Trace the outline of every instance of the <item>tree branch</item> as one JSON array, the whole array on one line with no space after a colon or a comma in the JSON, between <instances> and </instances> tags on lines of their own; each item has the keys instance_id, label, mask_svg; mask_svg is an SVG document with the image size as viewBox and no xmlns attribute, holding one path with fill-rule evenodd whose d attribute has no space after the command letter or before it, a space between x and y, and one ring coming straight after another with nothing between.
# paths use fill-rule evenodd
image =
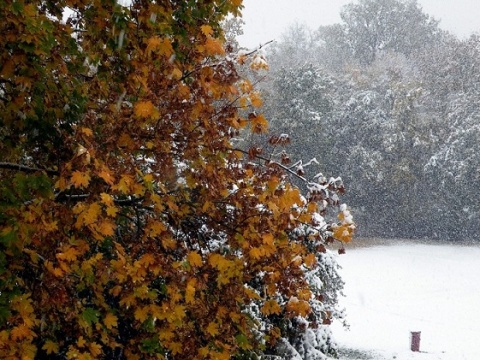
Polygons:
<instances>
[{"instance_id":1,"label":"tree branch","mask_svg":"<svg viewBox=\"0 0 480 360\"><path fill-rule=\"evenodd\" d=\"M306 178L298 174L290 168L285 166L282 164L278 162L271 159L266 158L257 154L255 157L256 158L277 166L281 168L290 174L296 177L306 183L310 183ZM237 148L233 148L232 150L241 152L247 155L251 155L247 151L240 149Z\"/></svg>"},{"instance_id":2,"label":"tree branch","mask_svg":"<svg viewBox=\"0 0 480 360\"><path fill-rule=\"evenodd\" d=\"M59 171L51 169L45 169L34 167L27 166L19 164L12 163L6 162L0 162L0 169L4 169L11 170L20 171L28 173L39 172L44 172L48 174L49 175L60 175Z\"/></svg>"}]
</instances>

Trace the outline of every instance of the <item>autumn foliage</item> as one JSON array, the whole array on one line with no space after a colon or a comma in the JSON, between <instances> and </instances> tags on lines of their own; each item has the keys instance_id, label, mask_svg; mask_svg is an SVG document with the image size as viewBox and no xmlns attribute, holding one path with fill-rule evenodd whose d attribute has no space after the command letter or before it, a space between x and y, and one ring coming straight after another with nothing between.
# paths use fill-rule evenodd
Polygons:
<instances>
[{"instance_id":1,"label":"autumn foliage","mask_svg":"<svg viewBox=\"0 0 480 360\"><path fill-rule=\"evenodd\" d=\"M336 224L322 222L324 214L339 201L335 194L344 191L340 180L317 177L310 182L286 161L286 156L270 156L261 149L236 148L231 139L245 133L266 133L268 123L260 112L261 99L249 81L239 77L236 69L240 62L258 69L265 66L251 54L240 57L226 52L219 23L228 14L239 15L242 0L188 1L134 1L126 7L114 1L4 1L0 2L0 352L0 359L40 358L113 359L228 359L235 355L269 350L285 335L280 320L301 317L317 323L328 323L332 314L315 311L312 304L321 303L321 289L314 290L305 275L315 267L327 244L333 240L350 241L354 227L347 208L341 207ZM293 178L307 185L309 192L302 196ZM69 8L67 21L62 20L65 8ZM278 140L266 147L278 149Z\"/></svg>"}]
</instances>

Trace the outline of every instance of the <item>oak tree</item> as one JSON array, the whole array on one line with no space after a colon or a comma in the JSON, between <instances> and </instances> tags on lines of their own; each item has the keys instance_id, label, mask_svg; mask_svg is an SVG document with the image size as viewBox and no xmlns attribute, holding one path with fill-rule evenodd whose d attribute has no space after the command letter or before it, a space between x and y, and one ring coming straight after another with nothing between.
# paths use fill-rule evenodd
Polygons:
<instances>
[{"instance_id":1,"label":"oak tree","mask_svg":"<svg viewBox=\"0 0 480 360\"><path fill-rule=\"evenodd\" d=\"M332 320L328 295L314 279L323 275L318 259L325 254L325 246L335 240L350 242L354 227L350 213L337 197L343 190L342 180L313 176L308 181L300 167L291 167L284 152L264 153L261 147L235 148L231 139L244 133L265 134L268 124L259 107L262 102L250 81L239 77L236 67L243 62L257 68L266 66L251 53L239 56L226 52L220 23L228 14L240 16L241 0L185 1L134 0L127 6L111 0L28 1L8 0L0 2L0 287L0 357L4 359L63 358L150 359L228 359L235 355L253 356L270 350L289 335L282 324L296 322L298 329L313 329ZM277 148L288 140L272 136L269 146ZM305 183L309 191L303 196L292 179ZM339 215L328 220L327 214L332 210Z\"/></svg>"}]
</instances>

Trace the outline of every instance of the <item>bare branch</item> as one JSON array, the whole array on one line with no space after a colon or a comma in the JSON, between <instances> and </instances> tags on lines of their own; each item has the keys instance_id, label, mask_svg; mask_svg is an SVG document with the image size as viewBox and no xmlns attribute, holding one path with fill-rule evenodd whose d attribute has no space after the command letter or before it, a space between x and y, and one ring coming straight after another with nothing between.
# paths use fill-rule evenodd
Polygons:
<instances>
[{"instance_id":1,"label":"bare branch","mask_svg":"<svg viewBox=\"0 0 480 360\"><path fill-rule=\"evenodd\" d=\"M9 170L20 171L28 173L39 172L44 172L48 174L49 175L60 175L59 171L51 169L45 169L18 164L6 162L0 162L0 169L5 169Z\"/></svg>"}]
</instances>

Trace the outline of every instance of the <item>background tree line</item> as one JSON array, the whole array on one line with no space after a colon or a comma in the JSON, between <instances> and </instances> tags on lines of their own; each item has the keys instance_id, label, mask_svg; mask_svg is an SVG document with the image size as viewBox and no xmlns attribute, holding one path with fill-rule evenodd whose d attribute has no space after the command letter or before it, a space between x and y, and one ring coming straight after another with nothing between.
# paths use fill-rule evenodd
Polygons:
<instances>
[{"instance_id":1,"label":"background tree line","mask_svg":"<svg viewBox=\"0 0 480 360\"><path fill-rule=\"evenodd\" d=\"M349 190L345 198L354 209L361 236L452 239L479 239L480 212L478 183L479 179L480 53L480 36L474 35L467 39L459 39L440 28L438 22L423 11L416 1L388 0L363 0L343 7L340 23L312 30L297 24L286 31L281 40L267 49L271 70L264 85L266 113L274 132L292 134L295 140L289 149L300 158L318 158L324 173L342 174Z\"/></svg>"}]
</instances>

